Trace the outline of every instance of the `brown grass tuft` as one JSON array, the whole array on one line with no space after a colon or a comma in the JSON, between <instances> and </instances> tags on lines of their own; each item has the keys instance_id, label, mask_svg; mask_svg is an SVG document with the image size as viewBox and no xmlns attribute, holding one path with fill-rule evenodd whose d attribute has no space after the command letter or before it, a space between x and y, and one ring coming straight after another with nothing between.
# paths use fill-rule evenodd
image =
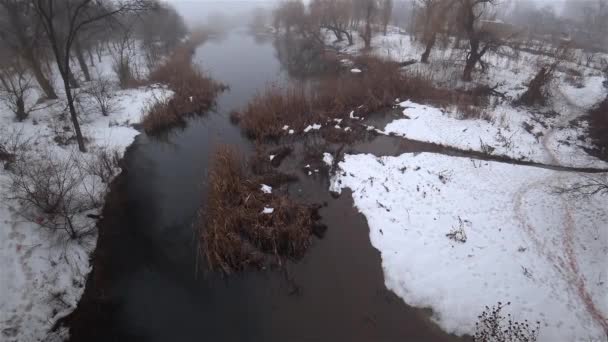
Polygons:
<instances>
[{"instance_id":1,"label":"brown grass tuft","mask_svg":"<svg viewBox=\"0 0 608 342\"><path fill-rule=\"evenodd\" d=\"M158 101L151 106L148 112L144 117L142 123L144 130L149 134L154 134L174 125L181 125L185 123L185 116L192 114L203 114L214 106L217 95L227 87L215 81L201 72L190 60L196 46L191 43L186 43L176 49L169 59L150 74L149 80L154 83L166 84L175 94L169 101Z\"/></svg>"},{"instance_id":2,"label":"brown grass tuft","mask_svg":"<svg viewBox=\"0 0 608 342\"><path fill-rule=\"evenodd\" d=\"M294 86L286 88L270 87L263 93L256 96L238 116L243 131L250 137L258 140L279 138L287 133L283 128L284 124L299 132L312 123L326 123L328 119L339 118L347 119L351 111L355 110L358 113L370 113L394 106L396 98L408 98L415 101L443 106L454 102L474 104L473 94L465 94L437 88L433 85L431 80L420 75L413 75L402 72L398 64L371 57L359 57L355 63L364 71L359 74L345 73L335 77L320 79L311 86Z\"/></svg>"},{"instance_id":3,"label":"brown grass tuft","mask_svg":"<svg viewBox=\"0 0 608 342\"><path fill-rule=\"evenodd\" d=\"M200 241L201 254L205 256L209 268L213 271L219 271L229 274L252 267L260 268L265 265L269 257L300 259L309 246L316 213L312 207L295 203L284 195L278 195L274 190L272 194L263 193L260 189L262 178L247 175L244 166L240 163L241 157L232 147L222 147L216 151L209 175L209 191L206 211L199 215ZM273 214L262 214L264 207L274 208Z\"/></svg>"}]
</instances>

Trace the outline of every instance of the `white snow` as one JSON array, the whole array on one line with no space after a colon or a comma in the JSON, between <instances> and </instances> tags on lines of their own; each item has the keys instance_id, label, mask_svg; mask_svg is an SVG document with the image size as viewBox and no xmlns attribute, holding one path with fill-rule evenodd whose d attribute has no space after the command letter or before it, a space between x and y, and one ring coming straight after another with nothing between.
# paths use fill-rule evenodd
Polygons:
<instances>
[{"instance_id":1,"label":"white snow","mask_svg":"<svg viewBox=\"0 0 608 342\"><path fill-rule=\"evenodd\" d=\"M272 214L274 212L274 208L264 207L264 208L261 213L262 214Z\"/></svg>"},{"instance_id":2,"label":"white snow","mask_svg":"<svg viewBox=\"0 0 608 342\"><path fill-rule=\"evenodd\" d=\"M325 152L324 154L323 152L323 161L326 165L330 167L333 166L334 158L330 153Z\"/></svg>"},{"instance_id":3,"label":"white snow","mask_svg":"<svg viewBox=\"0 0 608 342\"><path fill-rule=\"evenodd\" d=\"M320 124L313 124L308 126L303 130L305 134L312 130L317 130L321 129L322 125Z\"/></svg>"},{"instance_id":4,"label":"white snow","mask_svg":"<svg viewBox=\"0 0 608 342\"><path fill-rule=\"evenodd\" d=\"M284 130L288 130L289 128L289 126L288 125L284 125L282 129Z\"/></svg>"},{"instance_id":5,"label":"white snow","mask_svg":"<svg viewBox=\"0 0 608 342\"><path fill-rule=\"evenodd\" d=\"M363 118L354 115L354 111L352 111L349 113L349 117L350 119L359 120Z\"/></svg>"},{"instance_id":6,"label":"white snow","mask_svg":"<svg viewBox=\"0 0 608 342\"><path fill-rule=\"evenodd\" d=\"M290 129L288 132L288 134L292 135L296 132L292 129Z\"/></svg>"},{"instance_id":7,"label":"white snow","mask_svg":"<svg viewBox=\"0 0 608 342\"><path fill-rule=\"evenodd\" d=\"M492 154L504 155L517 159L523 159L542 163L581 167L608 167L607 163L589 155L582 149L589 144L575 140L582 133L580 129L572 128L554 123L550 129L545 129L535 123L528 112L504 105L498 106L494 111L496 123L478 119L461 120L458 114L431 106L423 105L410 101L405 101L399 105L404 108L403 113L407 118L395 120L387 125L383 132L387 134L391 133L411 139L430 142L457 147L461 149L488 152ZM524 123L535 127L532 134L524 129ZM571 117L567 117L566 122L570 121Z\"/></svg>"},{"instance_id":8,"label":"white snow","mask_svg":"<svg viewBox=\"0 0 608 342\"><path fill-rule=\"evenodd\" d=\"M350 70L352 74L353 73L360 73L363 71L357 68L354 68Z\"/></svg>"},{"instance_id":9,"label":"white snow","mask_svg":"<svg viewBox=\"0 0 608 342\"><path fill-rule=\"evenodd\" d=\"M269 155L269 160L272 161L275 157L275 155Z\"/></svg>"},{"instance_id":10,"label":"white snow","mask_svg":"<svg viewBox=\"0 0 608 342\"><path fill-rule=\"evenodd\" d=\"M346 155L330 185L335 192L350 187L356 208L365 215L369 224L371 243L380 251L386 286L410 305L433 308L433 319L446 331L458 334L473 333L476 320L485 305L492 306L499 301L512 303L509 310L516 320L541 321L540 341L604 340L608 313L608 229L608 195L574 199L555 193L555 188L584 180L588 175L424 153L402 155L398 157L377 157L370 155ZM464 243L453 241L445 235L461 228L468 238Z\"/></svg>"},{"instance_id":11,"label":"white snow","mask_svg":"<svg viewBox=\"0 0 608 342\"><path fill-rule=\"evenodd\" d=\"M260 189L263 193L268 194L272 193L272 187L264 184L261 184L261 185Z\"/></svg>"},{"instance_id":12,"label":"white snow","mask_svg":"<svg viewBox=\"0 0 608 342\"><path fill-rule=\"evenodd\" d=\"M85 280L90 270L89 255L96 246L96 235L95 230L77 240L70 240L63 232L53 233L23 218L21 203L11 199L9 170L0 167L0 333L2 341L36 341L50 338L49 329L57 319L66 315L74 309L84 289ZM171 92L159 86L125 90L114 89L115 110L107 118L100 114L89 95L81 92L90 85L84 81L78 93L80 120L83 135L89 140L87 146L89 153L81 154L74 145L60 146L53 140L57 137L69 137L72 133L72 126L69 120L61 115L66 107L64 93L57 87L59 100L45 102L40 110L32 112L24 122L15 122L13 114L0 101L0 143L18 136L21 141L29 141L28 149L19 152L27 155L28 160L44 159L58 160L74 157L84 161L94 159L94 153L103 149L123 153L138 133L131 125L139 122L146 104L155 99L170 96ZM97 194L105 191L105 186L97 176L83 174L80 190ZM111 58L105 56L102 63L91 69L94 76L112 78ZM81 225L93 228L96 222L85 215L99 213L95 211L80 214L73 219ZM64 337L65 331L60 331L58 339ZM36 101L38 96L32 96L31 101ZM70 172L83 172L75 169Z\"/></svg>"}]
</instances>

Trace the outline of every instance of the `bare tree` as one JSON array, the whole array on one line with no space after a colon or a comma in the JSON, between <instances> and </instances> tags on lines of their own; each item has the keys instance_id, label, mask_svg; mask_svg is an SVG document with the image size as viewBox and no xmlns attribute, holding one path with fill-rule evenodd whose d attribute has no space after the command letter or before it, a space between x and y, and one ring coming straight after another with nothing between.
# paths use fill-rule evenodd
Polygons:
<instances>
[{"instance_id":1,"label":"bare tree","mask_svg":"<svg viewBox=\"0 0 608 342\"><path fill-rule=\"evenodd\" d=\"M78 216L100 205L102 193L99 188L95 189L92 184L87 184L86 175L80 158L73 154L66 158L56 156L51 157L46 154L44 158L32 156L19 156L11 167L11 194L9 198L22 203L21 215L26 219L52 231L65 231L71 239L76 239L89 231L90 225L79 220Z\"/></svg>"},{"instance_id":2,"label":"bare tree","mask_svg":"<svg viewBox=\"0 0 608 342\"><path fill-rule=\"evenodd\" d=\"M291 33L292 28L303 25L306 20L306 10L304 5L301 0L288 0L281 3L274 13L275 28L279 28L283 27L286 31L287 35Z\"/></svg>"},{"instance_id":3,"label":"bare tree","mask_svg":"<svg viewBox=\"0 0 608 342\"><path fill-rule=\"evenodd\" d=\"M121 88L125 89L130 87L135 79L135 41L133 37L133 23L124 23L117 32L118 37L117 37L109 44L113 60L113 69L118 77Z\"/></svg>"},{"instance_id":4,"label":"bare tree","mask_svg":"<svg viewBox=\"0 0 608 342\"><path fill-rule=\"evenodd\" d=\"M381 13L381 22L383 26L383 33L386 37L387 31L388 25L391 19L393 8L393 1L391 0L382 0Z\"/></svg>"},{"instance_id":5,"label":"bare tree","mask_svg":"<svg viewBox=\"0 0 608 342\"><path fill-rule=\"evenodd\" d=\"M78 119L70 82L71 69L70 64L70 53L81 32L89 26L100 21L108 19L121 13L143 10L149 8L150 3L143 0L119 1L115 2L86 0L33 0L45 32L54 54L59 71L62 77L71 119L75 132L80 152L86 152L86 148Z\"/></svg>"},{"instance_id":6,"label":"bare tree","mask_svg":"<svg viewBox=\"0 0 608 342\"><path fill-rule=\"evenodd\" d=\"M106 78L100 77L93 82L85 91L95 102L96 105L100 112L104 116L108 116L117 109L117 104L115 99L112 93L112 82Z\"/></svg>"},{"instance_id":7,"label":"bare tree","mask_svg":"<svg viewBox=\"0 0 608 342\"><path fill-rule=\"evenodd\" d=\"M3 11L0 14L0 41L4 42L5 47L10 49L16 54L20 55L30 68L40 87L44 92L47 98L56 100L57 96L53 86L43 71L41 62L45 59L45 47L43 43L40 39L42 29L32 5L31 1L17 0L0 0L0 7Z\"/></svg>"},{"instance_id":8,"label":"bare tree","mask_svg":"<svg viewBox=\"0 0 608 342\"><path fill-rule=\"evenodd\" d=\"M364 41L365 45L365 49L371 48L372 30L372 26L376 16L378 9L378 5L376 0L362 0L362 10L364 21L364 27L362 32L360 32L360 35Z\"/></svg>"},{"instance_id":9,"label":"bare tree","mask_svg":"<svg viewBox=\"0 0 608 342\"><path fill-rule=\"evenodd\" d=\"M337 41L342 41L344 36L348 41L349 45L354 45L353 36L350 29L350 23L353 13L353 4L352 0L313 0L310 4L310 11L312 16L318 16L322 28L329 30L334 33Z\"/></svg>"},{"instance_id":10,"label":"bare tree","mask_svg":"<svg viewBox=\"0 0 608 342\"><path fill-rule=\"evenodd\" d=\"M483 25L480 22L484 14L485 7L495 5L496 0L459 0L460 7L458 13L460 23L464 34L468 38L469 45L463 76L463 81L471 81L473 72L478 63L482 63L482 57L490 50L498 48L501 44L500 39Z\"/></svg>"},{"instance_id":11,"label":"bare tree","mask_svg":"<svg viewBox=\"0 0 608 342\"><path fill-rule=\"evenodd\" d=\"M418 21L422 23L422 40L425 44L425 50L421 57L421 62L427 63L431 52L434 47L437 40L437 35L443 30L446 25L448 12L449 14L456 2L455 0L418 0L418 3L421 8L419 12Z\"/></svg>"},{"instance_id":12,"label":"bare tree","mask_svg":"<svg viewBox=\"0 0 608 342\"><path fill-rule=\"evenodd\" d=\"M33 88L33 82L32 78L28 73L20 58L16 57L12 63L0 65L0 98L7 104L9 108L15 115L18 121L22 121L26 119L31 109L26 107L27 96L29 95Z\"/></svg>"}]
</instances>

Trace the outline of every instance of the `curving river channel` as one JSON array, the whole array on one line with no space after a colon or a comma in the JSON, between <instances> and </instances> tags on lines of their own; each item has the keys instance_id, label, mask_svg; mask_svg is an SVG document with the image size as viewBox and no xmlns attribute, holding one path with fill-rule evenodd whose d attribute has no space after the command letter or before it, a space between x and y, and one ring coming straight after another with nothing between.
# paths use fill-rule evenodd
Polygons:
<instances>
[{"instance_id":1,"label":"curving river channel","mask_svg":"<svg viewBox=\"0 0 608 342\"><path fill-rule=\"evenodd\" d=\"M322 221L329 228L323 239L314 238L312 247L302 261L287 264L284 271L249 272L227 278L203 272L197 266L197 242L192 223L205 198L209 158L218 144L237 145L244 155L253 150L253 146L228 119L228 113L243 106L257 93L270 84L287 82L292 74L281 60L284 56L271 37L253 36L245 32L233 31L225 36L207 42L196 51L195 62L217 80L229 85L231 89L220 96L216 112L190 120L185 128L172 130L163 140L140 134L125 156L123 173L112 187L101 224L98 248L93 258L94 269L88 280L85 294L69 323L72 341L453 341L460 340L441 331L430 321L428 312L406 306L403 301L385 288L379 252L371 246L365 218L354 209L350 193L334 198L329 194L327 176L307 177L288 157L284 164L301 179L289 186L290 195L301 201L327 204L320 210ZM391 154L398 150L422 150L422 146L398 147L384 136L348 148L368 152Z\"/></svg>"}]
</instances>

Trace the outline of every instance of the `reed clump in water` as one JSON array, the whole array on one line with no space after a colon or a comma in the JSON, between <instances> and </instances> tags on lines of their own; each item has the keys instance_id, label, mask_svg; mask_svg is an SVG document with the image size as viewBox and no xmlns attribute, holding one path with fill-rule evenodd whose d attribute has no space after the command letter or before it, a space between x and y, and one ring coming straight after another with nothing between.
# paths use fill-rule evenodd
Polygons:
<instances>
[{"instance_id":1,"label":"reed clump in water","mask_svg":"<svg viewBox=\"0 0 608 342\"><path fill-rule=\"evenodd\" d=\"M430 77L421 74L404 72L398 63L387 61L373 57L365 56L356 58L355 64L361 68L361 73L346 72L339 75L323 78L309 85L299 85L282 88L271 86L262 93L253 98L246 108L240 113L232 115L234 122L239 122L243 130L249 137L257 140L276 139L288 133L291 128L295 133L300 132L307 126L316 123L326 123L332 119L349 119L353 110L359 115L364 115L394 106L396 98L406 98L416 101L444 106L458 103L460 109L476 103L473 95L436 87Z\"/></svg>"},{"instance_id":2,"label":"reed clump in water","mask_svg":"<svg viewBox=\"0 0 608 342\"><path fill-rule=\"evenodd\" d=\"M169 59L151 72L149 78L150 82L166 84L175 94L169 99L158 99L151 104L143 118L142 123L144 130L149 134L159 133L170 127L185 124L186 115L202 114L208 111L215 105L215 101L220 92L224 91L228 87L215 81L203 73L190 61L194 50L190 44L185 44L176 49Z\"/></svg>"},{"instance_id":3,"label":"reed clump in water","mask_svg":"<svg viewBox=\"0 0 608 342\"><path fill-rule=\"evenodd\" d=\"M197 224L200 232L200 252L205 258L209 269L229 274L249 268L261 268L268 264L270 260L280 260L284 258L295 259L302 257L311 243L311 236L314 223L318 216L314 207L296 203L284 194L278 194L274 191L266 194L261 188L261 176L248 175L240 161L240 157L234 148L223 146L215 152L209 175L208 199L205 210L201 210Z\"/></svg>"}]
</instances>

